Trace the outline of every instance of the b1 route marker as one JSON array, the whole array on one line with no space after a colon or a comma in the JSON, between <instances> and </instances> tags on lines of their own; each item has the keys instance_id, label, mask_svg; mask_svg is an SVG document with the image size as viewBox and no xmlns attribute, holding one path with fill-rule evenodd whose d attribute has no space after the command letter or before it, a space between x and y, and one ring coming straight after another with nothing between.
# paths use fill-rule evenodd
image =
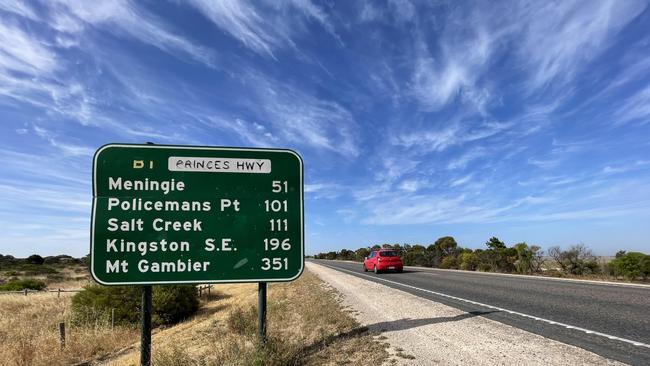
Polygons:
<instances>
[{"instance_id":1,"label":"b1 route marker","mask_svg":"<svg viewBox=\"0 0 650 366\"><path fill-rule=\"evenodd\" d=\"M91 274L96 281L104 285L135 285L290 281L302 274L304 263L303 163L299 155L291 150L157 145L108 144L98 149L93 159L93 200L91 226Z\"/></svg>"}]
</instances>

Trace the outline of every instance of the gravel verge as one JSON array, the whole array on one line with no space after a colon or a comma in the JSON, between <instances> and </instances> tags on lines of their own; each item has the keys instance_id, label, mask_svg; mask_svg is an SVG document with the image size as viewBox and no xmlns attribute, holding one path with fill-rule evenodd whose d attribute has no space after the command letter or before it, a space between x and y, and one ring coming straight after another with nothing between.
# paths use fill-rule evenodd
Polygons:
<instances>
[{"instance_id":1,"label":"gravel verge","mask_svg":"<svg viewBox=\"0 0 650 366\"><path fill-rule=\"evenodd\" d=\"M358 322L368 327L371 332L386 340L391 346L389 352L396 356L400 365L566 365L625 365L619 362L607 359L594 353L482 317L475 313L469 313L392 288L343 273L308 261L308 268L335 289L342 295L343 305L351 309Z\"/></svg>"}]
</instances>

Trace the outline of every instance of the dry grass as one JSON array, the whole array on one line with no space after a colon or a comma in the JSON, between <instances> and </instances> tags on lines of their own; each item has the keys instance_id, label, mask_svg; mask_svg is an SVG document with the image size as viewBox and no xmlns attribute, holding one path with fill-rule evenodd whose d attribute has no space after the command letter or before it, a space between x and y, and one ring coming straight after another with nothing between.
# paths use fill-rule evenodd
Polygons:
<instances>
[{"instance_id":1,"label":"dry grass","mask_svg":"<svg viewBox=\"0 0 650 366\"><path fill-rule=\"evenodd\" d=\"M253 284L241 285L218 285L219 294L211 301L205 303L201 313L191 320L171 328L159 331L153 337L153 361L156 366L179 365L337 365L351 364L364 365L380 365L387 357L386 344L375 341L373 337L342 309L334 291L309 271L305 272L299 279L291 283L269 285L268 312L268 344L265 348L258 347L256 335L257 328L256 317L257 286ZM139 354L135 351L110 361L110 365L137 365Z\"/></svg>"},{"instance_id":2,"label":"dry grass","mask_svg":"<svg viewBox=\"0 0 650 366\"><path fill-rule=\"evenodd\" d=\"M104 324L95 324L90 327L76 327L71 325L70 319L71 315L70 300L73 294L63 293L59 299L55 293L40 293L27 296L17 295L0 295L0 364L5 365L65 365L97 358L115 351L136 341L139 333L135 328L116 327L114 331L111 331L108 318ZM58 330L58 324L63 320L66 324L66 346L64 350L60 349Z\"/></svg>"},{"instance_id":3,"label":"dry grass","mask_svg":"<svg viewBox=\"0 0 650 366\"><path fill-rule=\"evenodd\" d=\"M153 339L153 360L155 365L341 365L346 364L377 365L387 358L386 344L377 341L361 327L342 309L335 292L307 270L298 280L291 283L269 285L268 314L268 345L259 348L256 336L257 326L257 284L219 285L212 295L202 299L202 307L194 318L170 328L154 330ZM137 328L117 327L111 332L108 316L105 322L86 327L75 327L71 321L71 293L62 293L60 299L55 292L26 295L1 295L0 301L0 365L66 365L88 361L93 364L134 365L139 364L139 332ZM60 350L57 326L60 321L66 321L66 349Z\"/></svg>"}]
</instances>

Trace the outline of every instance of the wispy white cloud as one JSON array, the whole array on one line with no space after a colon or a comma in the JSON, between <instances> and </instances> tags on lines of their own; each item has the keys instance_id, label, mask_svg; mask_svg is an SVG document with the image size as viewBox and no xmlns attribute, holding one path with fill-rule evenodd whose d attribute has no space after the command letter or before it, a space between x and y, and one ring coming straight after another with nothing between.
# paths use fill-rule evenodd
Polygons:
<instances>
[{"instance_id":1,"label":"wispy white cloud","mask_svg":"<svg viewBox=\"0 0 650 366\"><path fill-rule=\"evenodd\" d=\"M623 173L646 168L650 167L650 160L637 160L633 162L628 162L627 164L613 165L608 165L603 168L600 173L604 175L611 175Z\"/></svg>"},{"instance_id":2,"label":"wispy white cloud","mask_svg":"<svg viewBox=\"0 0 650 366\"><path fill-rule=\"evenodd\" d=\"M38 20L36 13L29 3L23 1L17 0L0 0L0 10L16 14L29 19L34 20Z\"/></svg>"},{"instance_id":3,"label":"wispy white cloud","mask_svg":"<svg viewBox=\"0 0 650 366\"><path fill-rule=\"evenodd\" d=\"M460 186L470 182L474 175L471 173L461 177L453 180L448 184L452 187Z\"/></svg>"},{"instance_id":4,"label":"wispy white cloud","mask_svg":"<svg viewBox=\"0 0 650 366\"><path fill-rule=\"evenodd\" d=\"M542 169L548 169L553 168L559 165L562 159L558 157L546 158L548 159L530 157L527 161L530 164Z\"/></svg>"},{"instance_id":5,"label":"wispy white cloud","mask_svg":"<svg viewBox=\"0 0 650 366\"><path fill-rule=\"evenodd\" d=\"M495 200L490 201L482 200L463 195L456 197L450 197L442 195L416 195L406 196L395 196L389 200L385 198L380 202L372 201L366 208L370 214L362 218L362 223L373 225L406 225L429 224L471 224L509 222L545 222L565 220L592 219L599 219L617 217L623 217L634 214L646 214L650 212L647 197L639 202L621 204L614 202L601 200L595 203L578 202L577 204L552 204L561 201L557 196L525 196L505 205Z\"/></svg>"},{"instance_id":6,"label":"wispy white cloud","mask_svg":"<svg viewBox=\"0 0 650 366\"><path fill-rule=\"evenodd\" d=\"M304 185L304 191L310 198L317 199L333 199L339 197L344 194L346 190L345 187L338 183L326 182L319 182L317 183L309 183Z\"/></svg>"},{"instance_id":7,"label":"wispy white cloud","mask_svg":"<svg viewBox=\"0 0 650 366\"><path fill-rule=\"evenodd\" d=\"M423 131L411 131L395 135L391 140L394 145L401 146L408 148L417 148L424 152L428 152L443 151L452 146L457 145L462 145L469 142L482 140L500 134L514 125L510 122L500 122L492 121L480 123L475 126L470 122L452 121L450 124L442 128Z\"/></svg>"},{"instance_id":8,"label":"wispy white cloud","mask_svg":"<svg viewBox=\"0 0 650 366\"><path fill-rule=\"evenodd\" d=\"M250 105L250 110L258 110L260 122L272 127L271 133L286 142L318 149L323 149L353 158L358 156L360 152L360 147L358 143L358 129L356 120L350 111L338 103L324 99L315 97L299 88L293 87L286 83L281 83L267 76L257 73L251 73L245 80L255 93L255 97Z\"/></svg>"},{"instance_id":9,"label":"wispy white cloud","mask_svg":"<svg viewBox=\"0 0 650 366\"><path fill-rule=\"evenodd\" d=\"M46 154L39 152L28 153L15 151L6 149L0 149L0 164L2 167L2 175L6 177L18 177L27 182L38 182L42 181L55 182L62 186L68 186L62 192L69 190L73 187L76 189L80 189L87 185L90 174L90 167L86 160L80 163L77 156L67 156L61 157L55 154Z\"/></svg>"},{"instance_id":10,"label":"wispy white cloud","mask_svg":"<svg viewBox=\"0 0 650 366\"><path fill-rule=\"evenodd\" d=\"M400 190L412 193L416 192L422 189L431 188L431 183L426 179L405 179L399 183L398 187Z\"/></svg>"},{"instance_id":11,"label":"wispy white cloud","mask_svg":"<svg viewBox=\"0 0 650 366\"><path fill-rule=\"evenodd\" d=\"M225 118L214 115L205 116L209 124L222 130L231 131L241 139L246 144L250 144L254 146L263 147L274 146L278 144L279 138L273 135L266 127L261 124L253 122L248 122L239 118Z\"/></svg>"},{"instance_id":12,"label":"wispy white cloud","mask_svg":"<svg viewBox=\"0 0 650 366\"><path fill-rule=\"evenodd\" d=\"M650 86L648 86L637 92L622 103L622 105L614 112L612 120L615 125L623 125L623 124L635 122L642 125L650 123Z\"/></svg>"},{"instance_id":13,"label":"wispy white cloud","mask_svg":"<svg viewBox=\"0 0 650 366\"><path fill-rule=\"evenodd\" d=\"M116 31L153 46L176 57L184 59L188 56L201 63L213 67L216 63L216 54L211 50L179 34L179 30L175 30L169 25L152 15L143 11L137 6L126 0L119 0L103 1L99 3L62 0L57 0L57 4L50 7L51 25L60 31L68 33L77 33L83 30L87 26L102 27Z\"/></svg>"},{"instance_id":14,"label":"wispy white cloud","mask_svg":"<svg viewBox=\"0 0 650 366\"><path fill-rule=\"evenodd\" d=\"M471 162L475 160L485 156L488 154L486 149L482 147L476 147L465 152L461 155L451 160L447 165L447 169L452 170L459 169L463 169Z\"/></svg>"},{"instance_id":15,"label":"wispy white cloud","mask_svg":"<svg viewBox=\"0 0 650 366\"><path fill-rule=\"evenodd\" d=\"M359 13L359 20L362 22L370 22L375 21L381 19L384 15L384 11L378 7L374 1L364 1L361 6Z\"/></svg>"},{"instance_id":16,"label":"wispy white cloud","mask_svg":"<svg viewBox=\"0 0 650 366\"><path fill-rule=\"evenodd\" d=\"M33 127L34 132L40 137L47 141L51 146L57 149L66 156L74 156L91 157L94 153L95 149L85 146L78 144L62 142L56 134L42 127L35 125Z\"/></svg>"},{"instance_id":17,"label":"wispy white cloud","mask_svg":"<svg viewBox=\"0 0 650 366\"><path fill-rule=\"evenodd\" d=\"M557 88L572 80L582 67L610 45L613 38L622 28L643 11L647 4L642 1L619 1L612 0L590 3L569 1L558 3L541 2L516 6L514 10L510 13L514 21L512 31L515 36L523 36L519 50L519 58L529 65L528 69L532 77L528 85L534 89L546 87L553 81Z\"/></svg>"},{"instance_id":18,"label":"wispy white cloud","mask_svg":"<svg viewBox=\"0 0 650 366\"><path fill-rule=\"evenodd\" d=\"M339 41L327 14L319 7L314 4L309 0L294 0L284 3L271 3L269 8L264 7L264 3L233 0L228 0L215 2L203 0L191 0L192 5L223 31L229 34L254 52L276 59L274 52L276 49L295 48L296 44L293 39L301 30L304 26L303 22L308 19L314 19Z\"/></svg>"},{"instance_id":19,"label":"wispy white cloud","mask_svg":"<svg viewBox=\"0 0 650 366\"><path fill-rule=\"evenodd\" d=\"M420 102L420 107L426 111L434 111L440 109L461 95L482 113L490 98L489 92L484 88L479 87L476 83L477 79L485 69L493 48L491 38L484 30L477 28L473 38L459 40L452 37L443 39L442 50L437 58L432 55L422 40L417 47L417 51L412 79L411 90L416 99Z\"/></svg>"},{"instance_id":20,"label":"wispy white cloud","mask_svg":"<svg viewBox=\"0 0 650 366\"><path fill-rule=\"evenodd\" d=\"M28 34L16 25L9 22L0 22L0 72L7 77L7 72L19 72L33 75L48 74L54 71L58 67L57 56L46 46L44 41L38 39L32 34Z\"/></svg>"}]
</instances>

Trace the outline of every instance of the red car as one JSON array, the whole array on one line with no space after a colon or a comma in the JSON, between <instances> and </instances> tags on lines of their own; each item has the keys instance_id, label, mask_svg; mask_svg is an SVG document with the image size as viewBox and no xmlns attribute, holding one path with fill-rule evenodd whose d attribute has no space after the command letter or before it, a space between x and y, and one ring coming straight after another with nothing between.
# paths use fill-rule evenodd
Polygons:
<instances>
[{"instance_id":1,"label":"red car","mask_svg":"<svg viewBox=\"0 0 650 366\"><path fill-rule=\"evenodd\" d=\"M372 251L368 257L364 260L363 267L364 272L372 270L376 273L388 270L394 270L398 272L403 272L403 263L397 251L388 249L383 249L381 250L376 250Z\"/></svg>"}]
</instances>

